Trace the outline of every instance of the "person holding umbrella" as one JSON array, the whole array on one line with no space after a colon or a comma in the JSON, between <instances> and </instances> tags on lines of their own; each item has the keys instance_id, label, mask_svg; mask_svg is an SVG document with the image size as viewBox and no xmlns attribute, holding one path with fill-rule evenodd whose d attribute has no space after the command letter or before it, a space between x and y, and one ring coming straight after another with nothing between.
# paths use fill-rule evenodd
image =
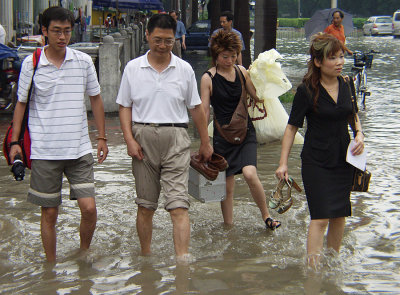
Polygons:
<instances>
[{"instance_id":1,"label":"person holding umbrella","mask_svg":"<svg viewBox=\"0 0 400 295\"><path fill-rule=\"evenodd\" d=\"M348 49L345 45L345 37L344 28L342 24L342 23L344 16L343 12L339 10L337 10L332 13L332 18L333 16L332 22L329 26L325 28L324 32L332 35L337 38L337 39L343 43L345 51L350 55L354 54L353 53L352 51Z\"/></svg>"}]
</instances>

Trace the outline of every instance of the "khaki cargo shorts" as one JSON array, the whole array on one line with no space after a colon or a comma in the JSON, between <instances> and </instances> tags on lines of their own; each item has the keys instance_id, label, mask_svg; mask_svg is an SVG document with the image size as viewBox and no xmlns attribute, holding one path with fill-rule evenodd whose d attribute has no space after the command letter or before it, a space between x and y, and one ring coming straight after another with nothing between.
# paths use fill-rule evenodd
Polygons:
<instances>
[{"instance_id":1,"label":"khaki cargo shorts","mask_svg":"<svg viewBox=\"0 0 400 295\"><path fill-rule=\"evenodd\" d=\"M32 167L29 190L27 200L32 203L44 207L58 207L62 202L62 196L61 194L63 178L64 173L70 184L70 199L75 200L87 197L95 197L94 173L93 169L94 159L91 153L77 159L69 160L32 160Z\"/></svg>"},{"instance_id":2,"label":"khaki cargo shorts","mask_svg":"<svg viewBox=\"0 0 400 295\"><path fill-rule=\"evenodd\" d=\"M133 173L135 181L137 197L135 201L138 205L153 210L157 210L161 188L162 186L165 197L164 209L169 210L180 208L189 208L188 187L188 181L190 158L190 140L186 128L174 127L155 127L147 125L134 124L132 129L135 140L141 145L144 156L144 160L138 160L133 157L132 164Z\"/></svg>"}]
</instances>

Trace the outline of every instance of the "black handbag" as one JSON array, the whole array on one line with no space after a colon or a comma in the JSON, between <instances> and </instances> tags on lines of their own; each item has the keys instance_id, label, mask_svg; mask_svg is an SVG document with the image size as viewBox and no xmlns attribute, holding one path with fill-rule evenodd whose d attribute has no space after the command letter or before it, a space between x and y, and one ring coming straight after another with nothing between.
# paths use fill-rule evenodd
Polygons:
<instances>
[{"instance_id":1,"label":"black handbag","mask_svg":"<svg viewBox=\"0 0 400 295\"><path fill-rule=\"evenodd\" d=\"M364 171L356 168L355 167L354 172L352 187L352 191L365 192L367 192L369 187L369 183L371 178L371 173L367 170L365 169ZM352 104L353 113L353 117L354 123L356 120L356 112L355 103L356 103L354 98L355 96L352 90L349 79L345 80L347 85L350 93Z\"/></svg>"}]
</instances>

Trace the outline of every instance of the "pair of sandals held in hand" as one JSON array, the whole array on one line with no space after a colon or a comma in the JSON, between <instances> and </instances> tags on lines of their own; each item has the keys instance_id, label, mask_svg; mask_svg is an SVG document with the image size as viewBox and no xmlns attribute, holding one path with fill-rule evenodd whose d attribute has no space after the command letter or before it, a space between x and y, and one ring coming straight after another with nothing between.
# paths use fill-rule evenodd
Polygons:
<instances>
[{"instance_id":1,"label":"pair of sandals held in hand","mask_svg":"<svg viewBox=\"0 0 400 295\"><path fill-rule=\"evenodd\" d=\"M224 157L218 154L214 153L212 154L211 159L207 162L201 162L200 159L200 155L197 153L199 152L195 152L191 154L190 166L200 173L202 175L207 179L211 181L214 181L218 176L219 172L225 171L228 167L228 164Z\"/></svg>"},{"instance_id":2,"label":"pair of sandals held in hand","mask_svg":"<svg viewBox=\"0 0 400 295\"><path fill-rule=\"evenodd\" d=\"M291 196L291 190L293 186L298 192L302 191L298 184L290 177L289 176L288 180L284 179L280 179L275 189L270 198L269 203L269 208L270 208L276 211L280 214L282 214L286 212L292 205L293 204L293 200ZM282 191L285 185L287 186L287 193L285 197L282 192Z\"/></svg>"}]
</instances>

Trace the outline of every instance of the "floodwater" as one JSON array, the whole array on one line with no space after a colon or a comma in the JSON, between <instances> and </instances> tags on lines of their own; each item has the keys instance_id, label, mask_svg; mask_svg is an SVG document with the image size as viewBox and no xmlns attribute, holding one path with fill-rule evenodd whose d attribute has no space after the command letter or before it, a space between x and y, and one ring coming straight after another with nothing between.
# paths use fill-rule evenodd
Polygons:
<instances>
[{"instance_id":1,"label":"floodwater","mask_svg":"<svg viewBox=\"0 0 400 295\"><path fill-rule=\"evenodd\" d=\"M224 229L218 203L201 203L193 199L190 211L191 225L190 264L176 264L174 257L171 222L167 212L160 208L155 215L151 257L139 257L140 246L135 227L136 206L134 202L135 192L130 162L116 116L107 117L107 131L110 154L104 164L95 166L97 196L98 222L91 248L86 256L77 255L79 240L78 231L80 215L76 202L68 200L68 185L63 188L64 200L60 210L57 227L58 238L57 245L58 263L54 266L45 264L40 235L40 208L25 202L29 181L29 173L23 182L14 182L2 154L0 161L0 293L9 294L309 294L400 294L400 239L399 162L400 146L398 138L400 134L399 108L400 79L398 68L400 40L395 40L390 37L369 37L357 39L349 38L348 44L351 49L377 49L382 53L375 56L369 78L371 96L367 98L367 109L360 112L368 153L368 169L373 173L369 193L352 193L353 216L347 219L342 249L338 257L326 251L322 270L318 273L308 272L305 266L306 248L306 235L309 217L305 196L294 191L294 206L283 215L271 213L283 223L275 232L266 231L255 204L242 177L237 177L234 213L235 227ZM278 39L278 50L283 56L282 67L294 86L298 85L305 72L307 45L305 40ZM259 146L258 153L258 172L268 196L276 184L274 173L279 160L280 143ZM192 52L185 55L195 68L198 77L206 70L208 61L203 53ZM302 146L294 146L290 158L290 174L301 183L299 154ZM0 132L3 138L10 117L0 116ZM193 151L200 144L192 127L189 131L193 141ZM90 125L92 140L96 136L92 119ZM348 57L347 73L352 65Z\"/></svg>"}]
</instances>

